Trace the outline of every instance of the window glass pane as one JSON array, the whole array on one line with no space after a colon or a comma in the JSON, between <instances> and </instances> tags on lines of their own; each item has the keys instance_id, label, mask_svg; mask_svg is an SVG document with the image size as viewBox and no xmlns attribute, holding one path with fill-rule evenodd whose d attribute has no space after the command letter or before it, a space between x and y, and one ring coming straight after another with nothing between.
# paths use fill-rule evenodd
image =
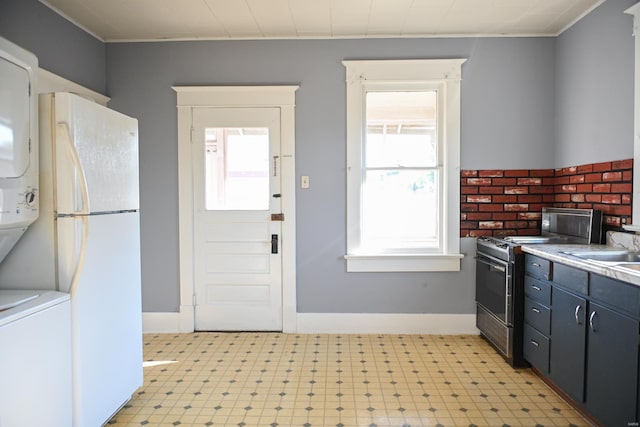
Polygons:
<instances>
[{"instance_id":1,"label":"window glass pane","mask_svg":"<svg viewBox=\"0 0 640 427\"><path fill-rule=\"evenodd\" d=\"M205 128L205 194L207 210L269 210L269 139L268 128Z\"/></svg>"},{"instance_id":2,"label":"window glass pane","mask_svg":"<svg viewBox=\"0 0 640 427\"><path fill-rule=\"evenodd\" d=\"M421 248L436 248L439 244L438 191L437 170L422 171L409 170L375 170L367 171L363 190L362 227L361 232L362 246L371 249L423 247Z\"/></svg>"},{"instance_id":3,"label":"window glass pane","mask_svg":"<svg viewBox=\"0 0 640 427\"><path fill-rule=\"evenodd\" d=\"M366 167L410 167L414 166L427 167L437 166L437 122L436 117L437 91L413 91L409 92L366 92L366 132L365 163Z\"/></svg>"}]
</instances>

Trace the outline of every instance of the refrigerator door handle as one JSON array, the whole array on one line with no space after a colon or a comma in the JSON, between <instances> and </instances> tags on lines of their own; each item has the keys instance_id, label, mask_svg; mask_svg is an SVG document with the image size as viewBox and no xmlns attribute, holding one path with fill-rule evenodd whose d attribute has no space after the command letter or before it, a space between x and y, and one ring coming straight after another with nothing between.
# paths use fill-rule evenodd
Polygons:
<instances>
[{"instance_id":1,"label":"refrigerator door handle","mask_svg":"<svg viewBox=\"0 0 640 427\"><path fill-rule=\"evenodd\" d=\"M77 290L77 287L84 264L88 232L88 219L86 215L90 214L88 191L86 179L79 157L72 141L70 130L68 124L64 122L61 122L56 125L57 140L62 142L67 150L71 158L78 175L81 195L82 206L80 210L74 212L75 215L79 215L74 219L82 221L82 231L79 255L76 264L69 288L69 292L72 298Z\"/></svg>"},{"instance_id":2,"label":"refrigerator door handle","mask_svg":"<svg viewBox=\"0 0 640 427\"><path fill-rule=\"evenodd\" d=\"M64 144L69 153L78 174L82 203L82 208L78 211L73 212L79 215L88 215L90 212L88 192L86 178L79 157L72 141L70 130L68 124L64 122L59 122L56 127L57 135L57 140L64 141Z\"/></svg>"},{"instance_id":3,"label":"refrigerator door handle","mask_svg":"<svg viewBox=\"0 0 640 427\"><path fill-rule=\"evenodd\" d=\"M72 298L74 297L82 271L84 264L86 251L88 231L89 231L88 216L78 216L73 219L82 221L82 231L80 249L74 272L71 281L70 285L69 292Z\"/></svg>"}]
</instances>

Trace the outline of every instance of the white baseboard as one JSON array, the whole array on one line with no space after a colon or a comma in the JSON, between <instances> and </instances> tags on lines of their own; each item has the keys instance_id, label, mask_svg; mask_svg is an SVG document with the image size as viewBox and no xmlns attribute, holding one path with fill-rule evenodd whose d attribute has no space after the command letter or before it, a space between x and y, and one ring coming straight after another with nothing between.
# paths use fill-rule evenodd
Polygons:
<instances>
[{"instance_id":1,"label":"white baseboard","mask_svg":"<svg viewBox=\"0 0 640 427\"><path fill-rule=\"evenodd\" d=\"M174 312L142 312L142 327L143 333L180 333L180 313Z\"/></svg>"},{"instance_id":2,"label":"white baseboard","mask_svg":"<svg viewBox=\"0 0 640 427\"><path fill-rule=\"evenodd\" d=\"M193 306L180 306L180 312L142 312L142 327L143 333L190 333L194 331L194 316Z\"/></svg>"},{"instance_id":3,"label":"white baseboard","mask_svg":"<svg viewBox=\"0 0 640 427\"><path fill-rule=\"evenodd\" d=\"M476 314L414 314L348 313L297 313L297 332L302 333L371 333L400 334L429 334L444 335L467 334L480 334L475 325Z\"/></svg>"},{"instance_id":4,"label":"white baseboard","mask_svg":"<svg viewBox=\"0 0 640 427\"><path fill-rule=\"evenodd\" d=\"M445 335L468 334L476 335L480 333L475 325L476 314L392 314L370 313L298 313L296 317L297 326L295 333L352 333L373 334L377 333L392 334L422 334ZM180 313L148 312L143 313L143 333L186 333L193 332L193 323L191 315L184 310Z\"/></svg>"}]
</instances>

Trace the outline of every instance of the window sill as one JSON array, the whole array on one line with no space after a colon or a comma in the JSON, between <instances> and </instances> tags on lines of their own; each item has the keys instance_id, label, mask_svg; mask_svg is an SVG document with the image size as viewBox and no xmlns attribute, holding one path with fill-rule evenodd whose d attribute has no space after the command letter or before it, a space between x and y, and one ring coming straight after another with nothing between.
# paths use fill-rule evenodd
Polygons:
<instances>
[{"instance_id":1,"label":"window sill","mask_svg":"<svg viewBox=\"0 0 640 427\"><path fill-rule=\"evenodd\" d=\"M460 262L464 255L460 254L423 254L409 255L403 254L399 255L395 254L381 255L382 254L362 255L345 255L344 257L347 262L347 272L430 272L461 271Z\"/></svg>"}]
</instances>

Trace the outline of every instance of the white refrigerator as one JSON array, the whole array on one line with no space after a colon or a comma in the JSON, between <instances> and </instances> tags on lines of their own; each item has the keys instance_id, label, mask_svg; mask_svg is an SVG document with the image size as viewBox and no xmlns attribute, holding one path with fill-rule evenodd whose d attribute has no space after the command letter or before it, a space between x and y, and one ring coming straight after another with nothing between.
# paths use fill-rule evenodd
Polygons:
<instances>
[{"instance_id":1,"label":"white refrigerator","mask_svg":"<svg viewBox=\"0 0 640 427\"><path fill-rule=\"evenodd\" d=\"M11 283L12 289L45 289L71 293L72 374L73 392L73 427L97 427L108 421L142 384L142 337L138 157L138 139L137 120L70 93L40 95L40 217L29 229L0 266L0 283Z\"/></svg>"}]
</instances>

